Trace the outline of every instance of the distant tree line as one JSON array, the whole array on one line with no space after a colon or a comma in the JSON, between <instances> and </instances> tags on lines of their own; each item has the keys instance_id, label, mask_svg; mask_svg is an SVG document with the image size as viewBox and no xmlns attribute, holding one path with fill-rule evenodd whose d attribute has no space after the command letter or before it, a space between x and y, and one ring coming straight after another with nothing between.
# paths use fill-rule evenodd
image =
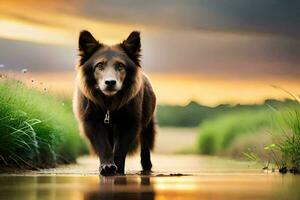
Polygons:
<instances>
[{"instance_id":1,"label":"distant tree line","mask_svg":"<svg viewBox=\"0 0 300 200\"><path fill-rule=\"evenodd\" d=\"M226 104L221 104L215 107L211 107L200 104L194 101L191 102L185 106L173 105L158 105L157 110L157 121L160 126L166 126L189 127L194 127L199 125L205 120L210 119L218 115L227 113L228 112L235 112L247 110L273 109L276 109L282 106L287 106L291 105L292 106L296 104L296 101L290 99L286 99L283 101L272 99L266 99L263 103L259 104L238 104L234 105Z\"/></svg>"}]
</instances>

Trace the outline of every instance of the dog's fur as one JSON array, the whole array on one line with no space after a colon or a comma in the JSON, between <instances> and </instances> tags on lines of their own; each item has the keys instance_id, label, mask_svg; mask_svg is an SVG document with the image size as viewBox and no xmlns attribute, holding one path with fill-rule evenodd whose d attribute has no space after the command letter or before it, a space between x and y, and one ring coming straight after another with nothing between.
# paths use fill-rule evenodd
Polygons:
<instances>
[{"instance_id":1,"label":"dog's fur","mask_svg":"<svg viewBox=\"0 0 300 200\"><path fill-rule=\"evenodd\" d=\"M104 175L109 175L117 173L124 173L124 168L126 155L140 147L141 162L143 170L150 171L152 166L149 151L153 149L155 136L155 112L156 98L148 79L142 72L140 64L140 53L141 49L140 38L140 33L136 31L132 32L126 40L119 44L110 46L100 43L87 31L81 31L79 39L79 53L80 59L77 68L77 85L73 100L73 108L81 130L88 138L93 148L98 155L101 163L99 170ZM105 72L107 68L113 76L121 88L116 86L113 90L104 84ZM109 123L104 123L105 116L108 110L110 112ZM117 70L115 60L122 62L122 66ZM100 72L97 68L101 59L106 61L100 63Z\"/></svg>"}]
</instances>

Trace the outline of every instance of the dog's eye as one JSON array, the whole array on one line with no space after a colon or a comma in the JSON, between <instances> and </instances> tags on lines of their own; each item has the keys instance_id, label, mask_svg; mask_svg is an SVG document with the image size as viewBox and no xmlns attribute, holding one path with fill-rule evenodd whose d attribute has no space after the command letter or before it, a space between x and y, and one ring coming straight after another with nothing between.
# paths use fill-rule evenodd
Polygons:
<instances>
[{"instance_id":1,"label":"dog's eye","mask_svg":"<svg viewBox=\"0 0 300 200\"><path fill-rule=\"evenodd\" d=\"M122 63L116 63L116 70L121 71L125 68L125 65Z\"/></svg>"},{"instance_id":2,"label":"dog's eye","mask_svg":"<svg viewBox=\"0 0 300 200\"><path fill-rule=\"evenodd\" d=\"M97 63L95 67L101 70L104 70L104 62L101 62Z\"/></svg>"}]
</instances>

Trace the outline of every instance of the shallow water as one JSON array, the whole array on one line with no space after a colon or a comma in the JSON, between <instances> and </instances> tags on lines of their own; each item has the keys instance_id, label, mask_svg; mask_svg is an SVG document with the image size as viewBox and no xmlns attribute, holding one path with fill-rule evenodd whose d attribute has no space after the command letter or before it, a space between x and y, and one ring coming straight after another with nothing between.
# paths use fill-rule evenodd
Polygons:
<instances>
[{"instance_id":1,"label":"shallow water","mask_svg":"<svg viewBox=\"0 0 300 200\"><path fill-rule=\"evenodd\" d=\"M127 172L127 176L102 177L97 174L98 162L96 158L87 157L79 159L78 165L64 166L54 169L44 170L37 172L28 172L24 174L4 175L0 175L0 199L17 199L32 200L39 199L90 200L103 199L107 200L114 199L139 199L143 200L188 199L192 200L205 199L300 199L300 176L290 175L292 174L283 175L260 170L260 166L254 165L248 162L240 162L212 157L190 156L164 155L155 155L153 159L154 166L154 172L150 175L140 175L138 161L138 157L133 158L128 160L127 169L134 169Z\"/></svg>"}]
</instances>

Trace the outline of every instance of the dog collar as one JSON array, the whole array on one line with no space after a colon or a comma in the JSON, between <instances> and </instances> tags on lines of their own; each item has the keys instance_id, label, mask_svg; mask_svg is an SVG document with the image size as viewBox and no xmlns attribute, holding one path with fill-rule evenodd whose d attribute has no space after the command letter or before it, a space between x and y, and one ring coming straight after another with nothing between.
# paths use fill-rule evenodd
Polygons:
<instances>
[{"instance_id":1,"label":"dog collar","mask_svg":"<svg viewBox=\"0 0 300 200\"><path fill-rule=\"evenodd\" d=\"M110 122L110 114L108 109L105 115L104 122L105 124L109 124Z\"/></svg>"}]
</instances>

